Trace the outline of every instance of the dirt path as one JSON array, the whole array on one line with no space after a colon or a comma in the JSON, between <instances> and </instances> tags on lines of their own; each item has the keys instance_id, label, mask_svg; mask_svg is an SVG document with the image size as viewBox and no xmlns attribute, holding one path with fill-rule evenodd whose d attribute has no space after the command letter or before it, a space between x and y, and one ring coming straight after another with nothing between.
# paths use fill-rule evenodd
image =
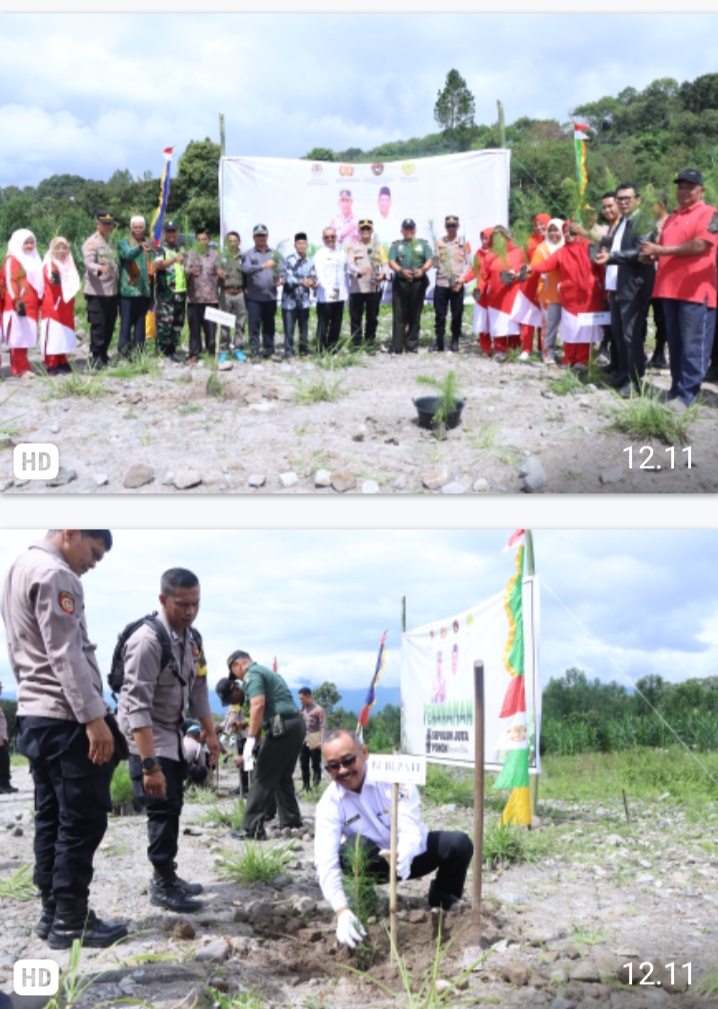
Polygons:
<instances>
[{"instance_id":1,"label":"dirt path","mask_svg":"<svg viewBox=\"0 0 718 1009\"><path fill-rule=\"evenodd\" d=\"M632 825L624 824L622 805L542 803L540 826L529 835L535 858L532 862L485 870L482 939L487 958L467 976L465 989L446 996L446 1006L465 1000L508 1007L545 1006L555 1009L632 1009L716 1006L716 999L697 997L694 985L704 970L718 968L718 934L716 812L696 824L667 804L631 804ZM342 968L357 965L356 957L336 944L331 914L322 900L313 867L313 843L309 837L313 803L303 803L306 834L294 838L288 869L271 885L247 886L226 881L218 872L217 858L223 849L237 849L226 828L198 823L208 806L185 805L179 861L179 874L205 884L205 910L185 922L150 905L146 892L150 869L145 859L145 825L142 817L114 817L96 860L91 904L102 916L125 920L135 935L112 954L83 951L82 970L103 972L78 1005L90 1007L117 1006L128 996L153 1009L170 1009L211 1006L208 984L230 996L256 990L259 1000L253 1006L335 1009L396 1004L385 993ZM436 919L426 908L427 880L400 884L399 947L416 981L434 958ZM19 794L0 797L0 876L7 876L32 858L31 784L27 768L12 772ZM7 900L0 902L0 990L10 990L14 959L47 956L48 948L32 932L38 904ZM439 978L449 983L460 977L470 915L465 912L448 914L443 937L454 939L441 963ZM386 957L388 945L381 920L369 926L380 957L367 971L394 990L402 988ZM471 810L447 806L425 808L428 826L470 829ZM654 974L662 986L626 986L622 965L634 960L637 980L645 974L637 965L649 960L658 965ZM675 963L676 989L688 978L682 964L692 963L692 987L670 991L664 964ZM222 769L222 792L235 783L235 773ZM56 951L55 957L64 969L69 954Z\"/></svg>"},{"instance_id":2,"label":"dirt path","mask_svg":"<svg viewBox=\"0 0 718 1009\"><path fill-rule=\"evenodd\" d=\"M352 493L499 493L526 490L521 465L539 466L536 489L542 492L633 493L718 491L718 389L706 384L698 420L690 430L691 469L680 444L672 454L660 441L649 442L653 456L639 455L641 444L609 428L616 399L608 389L587 388L562 396L551 389L562 370L518 362L501 365L480 355L474 341L463 340L460 354L431 355L431 312L426 310L419 355L362 357L363 365L328 371L308 362L233 363L230 371L221 372L222 398L207 395L207 368L157 363L154 376L98 379L103 393L94 398L56 395L66 379L9 379L0 387L0 489L7 493L179 493L304 493L335 494L339 488ZM454 368L466 403L461 425L442 442L417 426L413 400L428 391L415 381L420 374L440 377ZM49 488L44 482L13 480L11 445L25 441L56 443L67 482ZM338 384L339 400L303 404L294 401L298 392L318 383ZM668 388L667 372L651 373L651 380L658 389ZM388 316L381 316L380 336L388 340ZM145 468L128 481L128 472L135 463ZM633 445L633 469L624 449ZM662 469L640 469L644 462Z\"/></svg>"}]
</instances>

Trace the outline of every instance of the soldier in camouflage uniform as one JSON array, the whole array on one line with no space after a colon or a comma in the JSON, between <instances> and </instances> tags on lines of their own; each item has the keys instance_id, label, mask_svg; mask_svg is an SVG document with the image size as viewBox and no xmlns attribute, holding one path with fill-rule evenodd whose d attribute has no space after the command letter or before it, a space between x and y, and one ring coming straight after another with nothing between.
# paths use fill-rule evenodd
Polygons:
<instances>
[{"instance_id":1,"label":"soldier in camouflage uniform","mask_svg":"<svg viewBox=\"0 0 718 1009\"><path fill-rule=\"evenodd\" d=\"M434 293L435 323L435 331L436 341L432 347L433 351L444 351L444 339L448 309L451 308L451 350L458 353L463 313L464 289L464 277L471 265L470 248L464 239L458 236L459 218L450 214L444 219L447 233L444 238L437 241L434 254L434 265L437 271Z\"/></svg>"},{"instance_id":2,"label":"soldier in camouflage uniform","mask_svg":"<svg viewBox=\"0 0 718 1009\"><path fill-rule=\"evenodd\" d=\"M367 349L371 351L375 349L378 316L385 270L388 266L386 252L381 244L372 241L373 223L370 219L364 219L359 222L361 240L352 244L347 251L347 270L350 279L349 308L352 342L355 347L362 347L362 319L366 309L366 324L365 337Z\"/></svg>"},{"instance_id":3,"label":"soldier in camouflage uniform","mask_svg":"<svg viewBox=\"0 0 718 1009\"><path fill-rule=\"evenodd\" d=\"M389 265L394 272L393 293L392 297L393 317L391 355L401 354L403 350L405 326L408 326L407 341L407 352L418 353L421 313L428 281L426 275L433 265L433 256L431 248L424 239L416 239L416 223L411 219L405 219L402 223L402 232L403 238L392 245L389 254Z\"/></svg>"},{"instance_id":4,"label":"soldier in camouflage uniform","mask_svg":"<svg viewBox=\"0 0 718 1009\"><path fill-rule=\"evenodd\" d=\"M157 343L161 353L175 363L182 363L183 359L176 353L185 319L187 287L184 265L184 257L178 247L179 233L177 224L171 220L164 224L164 239L155 251L155 273L156 279L155 308Z\"/></svg>"}]
</instances>

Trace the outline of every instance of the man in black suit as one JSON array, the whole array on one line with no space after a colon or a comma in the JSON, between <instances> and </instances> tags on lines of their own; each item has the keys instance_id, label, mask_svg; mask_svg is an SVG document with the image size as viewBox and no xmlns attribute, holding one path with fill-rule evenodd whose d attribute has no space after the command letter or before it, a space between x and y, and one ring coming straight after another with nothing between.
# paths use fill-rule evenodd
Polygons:
<instances>
[{"instance_id":1,"label":"man in black suit","mask_svg":"<svg viewBox=\"0 0 718 1009\"><path fill-rule=\"evenodd\" d=\"M655 278L655 268L652 262L639 260L640 247L654 230L640 208L640 195L635 183L625 183L618 186L616 198L622 214L622 220L615 233L612 249L599 252L596 258L597 264L618 265L616 292L611 299L611 328L618 356L618 368L610 382L624 399L640 391L640 384L645 372L646 363L644 346L646 334L647 316Z\"/></svg>"}]
</instances>

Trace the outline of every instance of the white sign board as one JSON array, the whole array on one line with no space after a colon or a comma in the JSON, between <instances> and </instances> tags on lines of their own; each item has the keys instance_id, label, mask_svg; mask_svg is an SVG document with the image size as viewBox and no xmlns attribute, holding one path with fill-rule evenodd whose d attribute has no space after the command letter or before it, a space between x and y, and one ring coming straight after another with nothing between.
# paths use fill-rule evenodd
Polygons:
<instances>
[{"instance_id":1,"label":"white sign board","mask_svg":"<svg viewBox=\"0 0 718 1009\"><path fill-rule=\"evenodd\" d=\"M586 326L611 325L611 314L609 310L605 312L598 312L578 313L578 321L580 326Z\"/></svg>"},{"instance_id":2,"label":"white sign board","mask_svg":"<svg viewBox=\"0 0 718 1009\"><path fill-rule=\"evenodd\" d=\"M236 326L236 318L234 314L217 309L210 306L205 307L204 319L208 321L214 322L234 330Z\"/></svg>"},{"instance_id":3,"label":"white sign board","mask_svg":"<svg viewBox=\"0 0 718 1009\"><path fill-rule=\"evenodd\" d=\"M504 661L510 629L503 592L466 611L405 633L402 637L401 684L402 751L424 755L432 762L470 766L474 765L474 661L484 662L486 768L497 769L504 763L498 742L507 725L500 715L512 676L508 673ZM526 723L530 767L539 768L538 744L540 717L540 690L538 674L539 604L538 584L536 578L525 578L523 584L524 652Z\"/></svg>"},{"instance_id":4,"label":"white sign board","mask_svg":"<svg viewBox=\"0 0 718 1009\"><path fill-rule=\"evenodd\" d=\"M394 754L390 755L369 755L368 760L369 772L373 780L395 783L422 785L426 784L426 759L422 756L413 756L402 754Z\"/></svg>"},{"instance_id":5,"label":"white sign board","mask_svg":"<svg viewBox=\"0 0 718 1009\"><path fill-rule=\"evenodd\" d=\"M359 239L358 224L364 217L373 221L375 240L387 246L401 238L401 221L410 217L417 223L417 236L433 244L432 235L438 240L445 234L444 218L451 213L460 217L460 233L476 251L480 244L480 231L487 226L507 225L510 169L510 150L489 149L427 158L370 164L348 164L262 157L224 157L220 163L220 204L222 241L230 229L240 232L245 250L251 247L252 228L259 222L268 226L270 246L286 255L293 251L293 236L297 231L306 231L310 246L321 246L323 229L330 224L338 230L338 245L344 248Z\"/></svg>"}]
</instances>

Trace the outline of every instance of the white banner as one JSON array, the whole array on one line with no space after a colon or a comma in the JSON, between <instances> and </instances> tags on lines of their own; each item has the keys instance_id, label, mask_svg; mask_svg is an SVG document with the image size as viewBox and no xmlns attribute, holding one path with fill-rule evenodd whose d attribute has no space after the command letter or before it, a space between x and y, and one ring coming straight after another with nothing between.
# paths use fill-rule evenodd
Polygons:
<instances>
[{"instance_id":1,"label":"white banner","mask_svg":"<svg viewBox=\"0 0 718 1009\"><path fill-rule=\"evenodd\" d=\"M417 223L417 238L424 238L431 244L445 235L444 220L449 213L460 216L460 233L476 251L482 228L508 223L510 151L493 149L428 158L370 164L345 164L294 159L250 157L224 157L220 163L220 198L222 241L229 230L239 231L244 251L252 247L252 227L262 222L269 230L269 245L286 255L293 250L295 233L305 231L311 246L320 246L323 228L333 224L343 247L358 239L358 222L365 217L373 221L376 240L387 246L401 237L400 226L404 218L412 218Z\"/></svg>"},{"instance_id":2,"label":"white banner","mask_svg":"<svg viewBox=\"0 0 718 1009\"><path fill-rule=\"evenodd\" d=\"M402 637L401 672L402 751L415 755L425 755L430 762L474 766L474 661L484 661L485 768L496 769L502 765L504 757L497 746L507 723L500 715L507 689L512 679L504 663L509 631L504 591L468 611L405 633ZM537 578L526 577L523 586L525 696L530 768L539 770L540 683L538 675L539 594Z\"/></svg>"}]
</instances>

